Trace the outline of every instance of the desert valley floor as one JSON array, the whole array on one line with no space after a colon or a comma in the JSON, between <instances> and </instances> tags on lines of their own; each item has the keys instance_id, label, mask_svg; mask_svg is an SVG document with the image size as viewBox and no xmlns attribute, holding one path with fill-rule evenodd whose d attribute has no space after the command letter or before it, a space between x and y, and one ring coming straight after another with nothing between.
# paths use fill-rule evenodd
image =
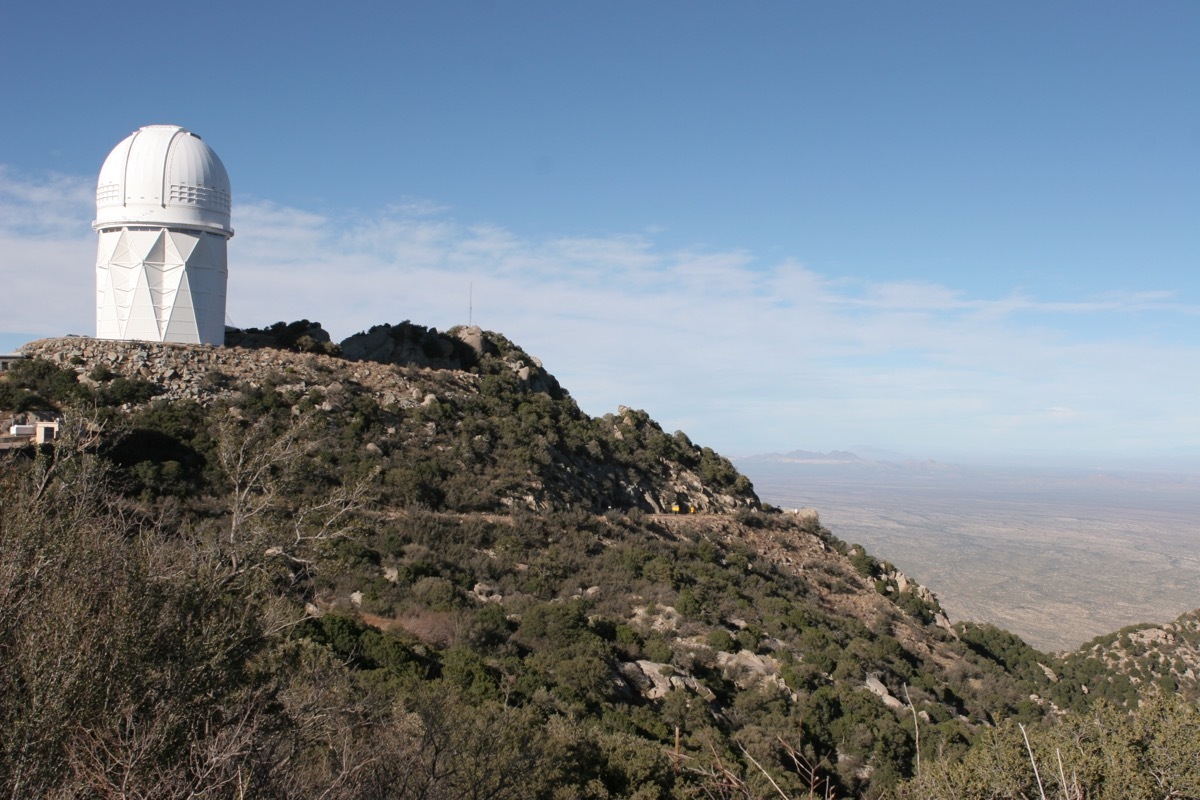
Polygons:
<instances>
[{"instance_id":1,"label":"desert valley floor","mask_svg":"<svg viewBox=\"0 0 1200 800\"><path fill-rule=\"evenodd\" d=\"M1093 637L1139 622L1164 623L1200 605L1200 485L1195 477L1088 473L1033 474L1024 472L951 468L901 469L738 463L765 501L785 507L809 506L819 510L823 523L844 541L859 543L933 590L952 618L989 622L1018 633L1034 646L1047 651L1073 649Z\"/></svg>"}]
</instances>

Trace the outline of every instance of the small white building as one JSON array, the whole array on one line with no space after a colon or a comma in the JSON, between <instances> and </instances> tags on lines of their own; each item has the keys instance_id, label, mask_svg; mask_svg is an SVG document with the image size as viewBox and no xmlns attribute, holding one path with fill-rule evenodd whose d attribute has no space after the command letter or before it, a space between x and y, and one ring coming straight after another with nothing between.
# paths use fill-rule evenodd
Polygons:
<instances>
[{"instance_id":1,"label":"small white building","mask_svg":"<svg viewBox=\"0 0 1200 800\"><path fill-rule=\"evenodd\" d=\"M227 242L234 232L231 226L231 189L227 171L213 150L196 135L177 125L152 125L141 128L120 142L105 160L98 178L96 221L92 224L99 237L96 271L97 313L97 338L223 345L227 278Z\"/></svg>"},{"instance_id":2,"label":"small white building","mask_svg":"<svg viewBox=\"0 0 1200 800\"><path fill-rule=\"evenodd\" d=\"M10 425L8 429L8 440L0 444L0 449L26 446L30 440L37 444L44 444L54 441L57 437L59 430L59 421L36 421L32 423L18 423Z\"/></svg>"},{"instance_id":3,"label":"small white building","mask_svg":"<svg viewBox=\"0 0 1200 800\"><path fill-rule=\"evenodd\" d=\"M56 439L59 431L59 421L37 421L35 425L34 439L37 444L44 444L52 441Z\"/></svg>"}]
</instances>

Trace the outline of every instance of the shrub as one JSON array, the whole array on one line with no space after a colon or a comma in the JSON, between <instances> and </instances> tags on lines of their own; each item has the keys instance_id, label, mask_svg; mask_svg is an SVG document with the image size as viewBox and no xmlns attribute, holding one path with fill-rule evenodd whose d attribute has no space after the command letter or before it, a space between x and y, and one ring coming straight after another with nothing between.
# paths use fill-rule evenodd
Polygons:
<instances>
[{"instance_id":1,"label":"shrub","mask_svg":"<svg viewBox=\"0 0 1200 800\"><path fill-rule=\"evenodd\" d=\"M736 649L733 636L725 628L715 628L709 632L706 638L708 644L715 650L727 652L735 652Z\"/></svg>"},{"instance_id":2,"label":"shrub","mask_svg":"<svg viewBox=\"0 0 1200 800\"><path fill-rule=\"evenodd\" d=\"M880 574L881 566L880 562L875 558L869 555L861 546L856 544L851 546L849 558L853 567L860 576L866 578L873 578Z\"/></svg>"}]
</instances>

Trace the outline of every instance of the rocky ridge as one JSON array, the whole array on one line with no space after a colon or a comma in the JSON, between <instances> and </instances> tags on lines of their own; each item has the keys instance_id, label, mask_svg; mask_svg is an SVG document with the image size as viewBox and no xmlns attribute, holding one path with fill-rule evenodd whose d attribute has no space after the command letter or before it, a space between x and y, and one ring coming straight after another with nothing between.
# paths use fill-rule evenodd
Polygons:
<instances>
[{"instance_id":1,"label":"rocky ridge","mask_svg":"<svg viewBox=\"0 0 1200 800\"><path fill-rule=\"evenodd\" d=\"M341 379L347 379L371 391L383 406L411 407L427 400L416 385L434 383L446 392L470 391L474 383L468 371L483 355L499 353L494 344L479 327L458 328L448 334L425 334L421 339L429 349L433 341L442 357L431 358L411 345L411 336L392 337L393 332L407 333L413 329L406 323L400 326L381 325L344 341L339 356L316 352L295 352L277 347L278 339L262 334L231 333L230 340L245 344L225 347L68 337L37 340L21 347L21 354L77 369L81 382L95 384L88 376L91 370L102 365L123 376L148 381L159 387L161 401L193 400L206 407L227 393L231 383L242 382L258 387L279 374L294 379L286 386L304 391L314 388L335 394L341 387L329 378L336 369ZM508 362L515 375L535 392L557 390L557 383L534 358L517 358ZM404 371L387 367L411 367L425 371L421 381L414 380ZM306 330L305 336L320 330L319 325ZM434 371L440 373L434 381L429 380Z\"/></svg>"},{"instance_id":2,"label":"rocky ridge","mask_svg":"<svg viewBox=\"0 0 1200 800\"><path fill-rule=\"evenodd\" d=\"M1151 695L1178 692L1191 696L1200 696L1200 609L1183 614L1173 622L1159 625L1137 625L1100 637L1086 644L1069 657L1077 661L1088 660L1104 666L1104 672L1096 677L1096 681L1107 680L1113 675L1124 675L1138 692Z\"/></svg>"},{"instance_id":3,"label":"rocky ridge","mask_svg":"<svg viewBox=\"0 0 1200 800\"><path fill-rule=\"evenodd\" d=\"M727 511L760 506L750 484L719 456L677 437L671 441L645 413L622 407L617 413L590 421L542 364L500 335L466 326L443 333L405 323L376 326L341 343L333 354L279 349L280 334L232 334L231 339L249 345L220 347L68 337L35 341L22 347L22 354L74 370L80 382L95 388L98 371L152 384L157 393L150 404L193 402L205 408L224 402L246 389L271 392L300 415L308 408L330 413L349 408L360 397L378 405L387 421L381 435L361 445L384 458L414 449L444 453L447 470L458 469L495 446L504 432L495 428L513 422L505 417L521 410L559 416L568 429L549 439L531 428L532 446L545 453L532 456L527 474L505 492L504 505L539 510L583 505L599 509L632 505L650 512L668 511L681 500L696 511ZM614 467L613 450L636 450L647 436L660 444L655 459ZM305 322L283 341L321 343L320 330ZM727 486L701 475L703 467L730 479ZM570 433L591 437L571 448L562 439ZM518 405L498 415L494 401ZM459 453L469 430L470 452Z\"/></svg>"},{"instance_id":4,"label":"rocky ridge","mask_svg":"<svg viewBox=\"0 0 1200 800\"><path fill-rule=\"evenodd\" d=\"M276 388L337 395L347 379L377 394L381 403L411 407L425 400L413 381L397 371L365 363L338 370L340 381L333 378L334 365L346 367L336 356L295 353L279 350L140 342L126 342L74 337L33 341L22 348L22 354L74 369L79 373L81 382L95 384L87 375L100 364L123 376L151 382L160 390L155 402L194 401L206 407L229 393L231 386L241 382L256 388L281 375L289 381ZM446 375L446 391L466 390L471 382L460 375Z\"/></svg>"}]
</instances>

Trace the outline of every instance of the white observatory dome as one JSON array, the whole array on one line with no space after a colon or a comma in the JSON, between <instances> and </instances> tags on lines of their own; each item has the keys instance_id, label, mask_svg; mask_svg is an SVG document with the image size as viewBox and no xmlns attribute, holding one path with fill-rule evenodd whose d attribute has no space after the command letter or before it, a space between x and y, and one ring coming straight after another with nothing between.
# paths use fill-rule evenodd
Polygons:
<instances>
[{"instance_id":1,"label":"white observatory dome","mask_svg":"<svg viewBox=\"0 0 1200 800\"><path fill-rule=\"evenodd\" d=\"M152 125L143 127L120 142L112 151L102 166L97 185L97 213L93 228L98 231L123 226L147 225L197 229L232 236L231 219L231 187L226 169L214 151L195 134L181 127L172 125Z\"/></svg>"},{"instance_id":2,"label":"white observatory dome","mask_svg":"<svg viewBox=\"0 0 1200 800\"><path fill-rule=\"evenodd\" d=\"M97 338L222 345L224 337L227 279L227 240L232 237L230 180L218 156L196 135L178 126L156 125L141 128L119 143L102 165L97 184L97 212L93 227L99 235L96 266Z\"/></svg>"}]
</instances>

